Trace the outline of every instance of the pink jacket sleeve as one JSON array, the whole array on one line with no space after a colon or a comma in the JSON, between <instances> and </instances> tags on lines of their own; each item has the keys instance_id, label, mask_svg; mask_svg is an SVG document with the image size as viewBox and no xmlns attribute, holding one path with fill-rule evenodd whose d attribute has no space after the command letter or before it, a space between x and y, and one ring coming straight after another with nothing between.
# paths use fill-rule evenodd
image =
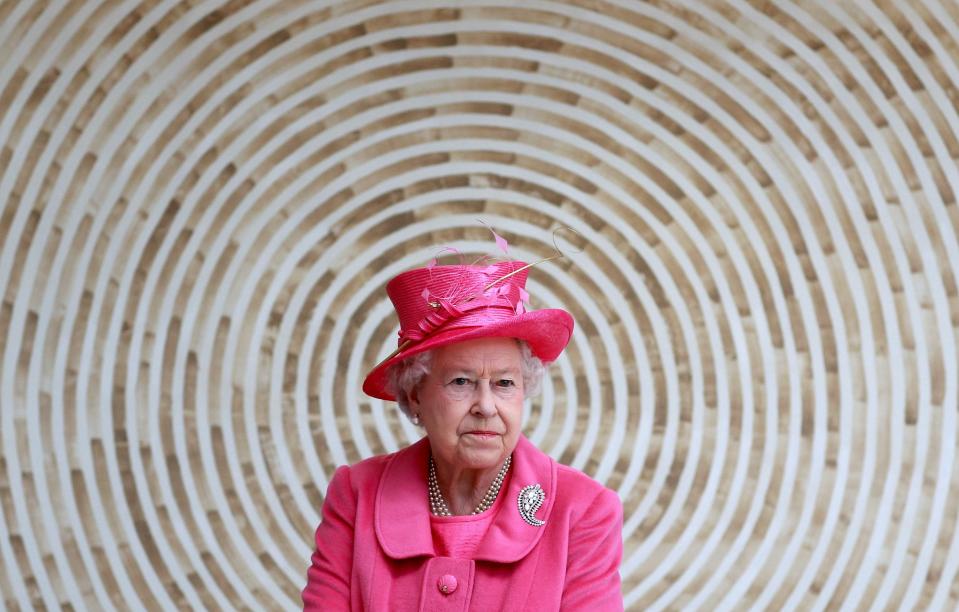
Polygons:
<instances>
[{"instance_id":1,"label":"pink jacket sleeve","mask_svg":"<svg viewBox=\"0 0 959 612\"><path fill-rule=\"evenodd\" d=\"M307 571L307 584L301 594L305 610L346 610L350 609L353 554L354 520L356 508L356 499L352 488L349 468L344 466L337 469L329 485L322 509L322 520L315 533L315 550L311 558L311 565Z\"/></svg>"},{"instance_id":2,"label":"pink jacket sleeve","mask_svg":"<svg viewBox=\"0 0 959 612\"><path fill-rule=\"evenodd\" d=\"M622 536L623 514L621 502L615 492L604 488L574 525L570 534L567 573L561 604L562 610L623 611L619 570L623 549Z\"/></svg>"}]
</instances>

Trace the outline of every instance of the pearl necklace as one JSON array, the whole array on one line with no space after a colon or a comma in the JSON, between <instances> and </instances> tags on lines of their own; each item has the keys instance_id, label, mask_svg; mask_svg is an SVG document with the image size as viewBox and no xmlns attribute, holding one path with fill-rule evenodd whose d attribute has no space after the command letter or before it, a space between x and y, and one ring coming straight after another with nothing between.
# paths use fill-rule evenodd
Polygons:
<instances>
[{"instance_id":1,"label":"pearl necklace","mask_svg":"<svg viewBox=\"0 0 959 612\"><path fill-rule=\"evenodd\" d=\"M431 454L429 460L428 483L429 499L432 513L436 516L453 516L439 488L435 465ZM484 498L473 511L473 515L479 514L489 509L497 497L506 474L511 464L511 455L506 458L503 465L491 484Z\"/></svg>"}]
</instances>

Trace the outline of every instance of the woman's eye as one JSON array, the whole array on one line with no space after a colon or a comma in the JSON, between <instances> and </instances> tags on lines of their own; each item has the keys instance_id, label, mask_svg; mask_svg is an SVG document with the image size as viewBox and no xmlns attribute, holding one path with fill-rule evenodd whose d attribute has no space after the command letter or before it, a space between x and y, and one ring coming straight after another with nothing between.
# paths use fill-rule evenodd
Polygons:
<instances>
[{"instance_id":1,"label":"woman's eye","mask_svg":"<svg viewBox=\"0 0 959 612\"><path fill-rule=\"evenodd\" d=\"M458 377L451 380L451 384L455 386L464 386L470 384L470 379L463 377Z\"/></svg>"},{"instance_id":2,"label":"woman's eye","mask_svg":"<svg viewBox=\"0 0 959 612\"><path fill-rule=\"evenodd\" d=\"M500 387L506 388L510 387L515 386L515 384L513 380L509 379L499 379L501 380L497 381L497 385Z\"/></svg>"}]
</instances>

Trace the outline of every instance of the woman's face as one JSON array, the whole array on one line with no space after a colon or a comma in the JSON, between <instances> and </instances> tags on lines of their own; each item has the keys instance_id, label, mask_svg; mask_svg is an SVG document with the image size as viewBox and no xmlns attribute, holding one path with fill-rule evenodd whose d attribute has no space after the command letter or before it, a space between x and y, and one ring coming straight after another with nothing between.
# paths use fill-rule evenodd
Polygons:
<instances>
[{"instance_id":1,"label":"woman's face","mask_svg":"<svg viewBox=\"0 0 959 612\"><path fill-rule=\"evenodd\" d=\"M434 350L430 372L410 396L410 409L419 415L428 435L432 451L437 460L458 469L482 469L497 468L514 449L520 432L524 396L521 353L518 342L511 338L482 338L445 346Z\"/></svg>"}]
</instances>

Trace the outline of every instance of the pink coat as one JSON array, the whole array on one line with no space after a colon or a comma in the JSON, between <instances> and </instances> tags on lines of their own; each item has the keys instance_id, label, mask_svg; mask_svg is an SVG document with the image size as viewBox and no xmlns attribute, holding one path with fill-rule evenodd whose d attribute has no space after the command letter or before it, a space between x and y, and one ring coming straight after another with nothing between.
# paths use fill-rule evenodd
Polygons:
<instances>
[{"instance_id":1,"label":"pink coat","mask_svg":"<svg viewBox=\"0 0 959 612\"><path fill-rule=\"evenodd\" d=\"M617 495L575 469L557 463L521 436L514 452L509 483L500 494L506 496L472 560L437 556L433 546L427 497L426 470L429 445L426 438L394 454L373 457L350 467L339 467L330 484L315 537L316 546L302 596L306 610L622 610L619 569L622 553L622 506ZM547 496L536 516L546 522L537 528L521 518L516 501L522 487L539 482ZM448 594L440 591L439 584L447 585Z\"/></svg>"}]
</instances>

